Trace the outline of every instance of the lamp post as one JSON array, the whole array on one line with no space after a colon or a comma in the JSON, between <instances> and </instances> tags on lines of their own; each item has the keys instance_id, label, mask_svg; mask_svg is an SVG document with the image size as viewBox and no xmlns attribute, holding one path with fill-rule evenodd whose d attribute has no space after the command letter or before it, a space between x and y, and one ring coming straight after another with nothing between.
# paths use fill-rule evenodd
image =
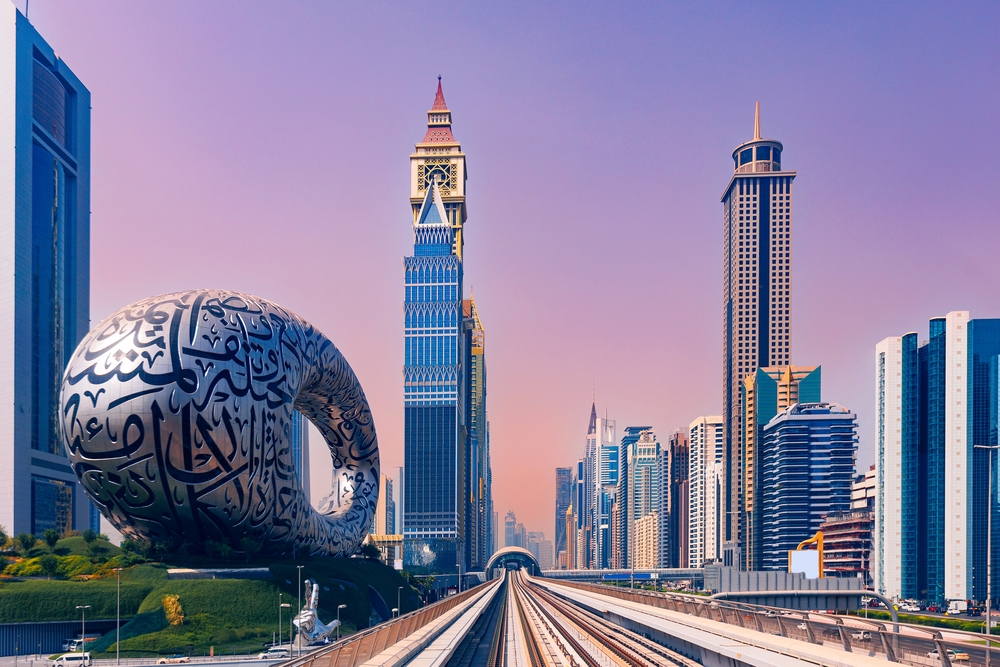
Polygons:
<instances>
[{"instance_id":1,"label":"lamp post","mask_svg":"<svg viewBox=\"0 0 1000 667\"><path fill-rule=\"evenodd\" d=\"M337 641L339 641L340 635L340 609L346 608L347 604L339 604L337 610L337 619L338 623L337 628Z\"/></svg>"},{"instance_id":2,"label":"lamp post","mask_svg":"<svg viewBox=\"0 0 1000 667\"><path fill-rule=\"evenodd\" d=\"M301 583L302 565L297 565L298 575L298 590L297 588L298 596L298 613L301 613L302 609L301 600ZM300 646L298 655L301 656L301 648Z\"/></svg>"},{"instance_id":3,"label":"lamp post","mask_svg":"<svg viewBox=\"0 0 1000 667\"><path fill-rule=\"evenodd\" d=\"M401 614L400 609L401 611L401 592L404 587L400 586L397 591L397 616Z\"/></svg>"},{"instance_id":4,"label":"lamp post","mask_svg":"<svg viewBox=\"0 0 1000 667\"><path fill-rule=\"evenodd\" d=\"M282 608L290 608L291 605L288 603L282 603L281 601L283 593L279 593L279 611L278 620L279 618L278 627L278 647L280 648L282 644Z\"/></svg>"},{"instance_id":5,"label":"lamp post","mask_svg":"<svg viewBox=\"0 0 1000 667\"><path fill-rule=\"evenodd\" d=\"M117 600L116 623L116 665L120 665L120 647L119 649L120 641L120 575L122 568L113 568L117 576Z\"/></svg>"},{"instance_id":6,"label":"lamp post","mask_svg":"<svg viewBox=\"0 0 1000 667\"><path fill-rule=\"evenodd\" d=\"M84 662L86 662L86 654L85 647L86 643L85 622L85 610L91 607L89 605L79 605L75 608L81 610L81 652Z\"/></svg>"},{"instance_id":7,"label":"lamp post","mask_svg":"<svg viewBox=\"0 0 1000 667\"><path fill-rule=\"evenodd\" d=\"M987 500L987 563L986 567L987 573L986 620L986 631L987 635L986 646L986 667L990 666L991 640L991 613L992 601L991 597L992 553L992 538L991 533L992 529L993 497L993 450L1000 449L1000 445L989 446L985 445L974 445L974 449L981 449L988 450L989 460L989 478Z\"/></svg>"},{"instance_id":8,"label":"lamp post","mask_svg":"<svg viewBox=\"0 0 1000 667\"><path fill-rule=\"evenodd\" d=\"M393 618L398 617L399 611L399 609L397 608L393 608L391 611Z\"/></svg>"}]
</instances>

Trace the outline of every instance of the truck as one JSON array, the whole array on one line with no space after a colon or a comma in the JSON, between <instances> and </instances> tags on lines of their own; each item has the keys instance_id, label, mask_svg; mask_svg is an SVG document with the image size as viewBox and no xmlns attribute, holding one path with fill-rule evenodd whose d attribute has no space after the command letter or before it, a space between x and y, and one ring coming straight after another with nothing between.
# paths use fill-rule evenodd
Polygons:
<instances>
[{"instance_id":1,"label":"truck","mask_svg":"<svg viewBox=\"0 0 1000 667\"><path fill-rule=\"evenodd\" d=\"M968 602L965 600L950 600L949 605L945 613L947 615L960 615L966 612L968 608Z\"/></svg>"}]
</instances>

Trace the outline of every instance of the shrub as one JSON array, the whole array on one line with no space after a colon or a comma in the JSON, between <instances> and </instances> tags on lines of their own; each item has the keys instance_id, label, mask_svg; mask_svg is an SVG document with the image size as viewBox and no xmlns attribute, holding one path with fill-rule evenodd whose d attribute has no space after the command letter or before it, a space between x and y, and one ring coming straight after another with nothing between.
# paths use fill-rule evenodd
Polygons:
<instances>
[{"instance_id":1,"label":"shrub","mask_svg":"<svg viewBox=\"0 0 1000 667\"><path fill-rule=\"evenodd\" d=\"M360 554L365 558L371 560L381 560L381 552L377 546L369 543L370 544L364 544L360 549Z\"/></svg>"},{"instance_id":2,"label":"shrub","mask_svg":"<svg viewBox=\"0 0 1000 667\"><path fill-rule=\"evenodd\" d=\"M60 559L56 556L52 554L45 554L37 559L38 564L43 574L51 578L52 575L56 574L60 564Z\"/></svg>"},{"instance_id":3,"label":"shrub","mask_svg":"<svg viewBox=\"0 0 1000 667\"><path fill-rule=\"evenodd\" d=\"M98 537L98 533L91 529L87 529L82 532L82 536L85 542L89 545L95 541Z\"/></svg>"},{"instance_id":4,"label":"shrub","mask_svg":"<svg viewBox=\"0 0 1000 667\"><path fill-rule=\"evenodd\" d=\"M6 532L6 528L0 523L0 550L7 546L6 545L8 540L8 536Z\"/></svg>"},{"instance_id":5,"label":"shrub","mask_svg":"<svg viewBox=\"0 0 1000 667\"><path fill-rule=\"evenodd\" d=\"M179 595L168 594L164 596L162 602L167 621L172 626L182 625L184 621L184 616L183 609L179 601Z\"/></svg>"},{"instance_id":6,"label":"shrub","mask_svg":"<svg viewBox=\"0 0 1000 667\"><path fill-rule=\"evenodd\" d=\"M49 548L52 549L54 548L61 537L58 531L54 529L50 528L44 531L43 535L43 539Z\"/></svg>"},{"instance_id":7,"label":"shrub","mask_svg":"<svg viewBox=\"0 0 1000 667\"><path fill-rule=\"evenodd\" d=\"M34 547L37 541L35 535L28 533L20 533L15 539L25 553Z\"/></svg>"},{"instance_id":8,"label":"shrub","mask_svg":"<svg viewBox=\"0 0 1000 667\"><path fill-rule=\"evenodd\" d=\"M249 537L244 537L241 542L242 549L248 562L253 558L260 554L262 549L262 545L259 541Z\"/></svg>"}]
</instances>

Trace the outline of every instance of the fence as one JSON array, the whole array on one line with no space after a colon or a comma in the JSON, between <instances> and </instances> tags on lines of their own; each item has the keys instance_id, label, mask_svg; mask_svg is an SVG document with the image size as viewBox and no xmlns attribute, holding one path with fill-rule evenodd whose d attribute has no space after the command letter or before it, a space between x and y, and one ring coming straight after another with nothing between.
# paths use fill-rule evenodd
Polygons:
<instances>
[{"instance_id":1,"label":"fence","mask_svg":"<svg viewBox=\"0 0 1000 667\"><path fill-rule=\"evenodd\" d=\"M313 652L308 655L282 663L280 667L355 667L367 661L387 648L407 637L482 591L483 587L491 584L486 583L398 618L358 633L329 646Z\"/></svg>"},{"instance_id":2,"label":"fence","mask_svg":"<svg viewBox=\"0 0 1000 667\"><path fill-rule=\"evenodd\" d=\"M69 621L0 624L0 656L39 654L50 655L62 651L63 642L68 638L77 638L81 630L81 620ZM89 637L99 636L115 629L116 620L88 620L86 622L86 630ZM122 619L123 624L131 619Z\"/></svg>"},{"instance_id":3,"label":"fence","mask_svg":"<svg viewBox=\"0 0 1000 667\"><path fill-rule=\"evenodd\" d=\"M995 640L987 656L986 636L963 631L902 623L882 622L851 616L851 625L845 625L846 616L836 616L784 609L684 594L645 591L578 582L558 581L559 585L700 617L744 628L832 647L913 665L940 667L953 667L949 651L966 654L967 658L954 658L967 666L993 664L1000 666L1000 651Z\"/></svg>"}]
</instances>

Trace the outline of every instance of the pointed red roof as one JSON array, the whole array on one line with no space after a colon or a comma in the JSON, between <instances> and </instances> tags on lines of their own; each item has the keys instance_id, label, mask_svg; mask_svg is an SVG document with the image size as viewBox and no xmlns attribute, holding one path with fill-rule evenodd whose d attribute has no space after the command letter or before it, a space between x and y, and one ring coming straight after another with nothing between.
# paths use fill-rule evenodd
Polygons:
<instances>
[{"instance_id":1,"label":"pointed red roof","mask_svg":"<svg viewBox=\"0 0 1000 667\"><path fill-rule=\"evenodd\" d=\"M432 107L432 111L439 110L447 110L447 106L445 102L443 94L441 81L441 77L439 75L438 80L438 85L436 94L434 102Z\"/></svg>"}]
</instances>

